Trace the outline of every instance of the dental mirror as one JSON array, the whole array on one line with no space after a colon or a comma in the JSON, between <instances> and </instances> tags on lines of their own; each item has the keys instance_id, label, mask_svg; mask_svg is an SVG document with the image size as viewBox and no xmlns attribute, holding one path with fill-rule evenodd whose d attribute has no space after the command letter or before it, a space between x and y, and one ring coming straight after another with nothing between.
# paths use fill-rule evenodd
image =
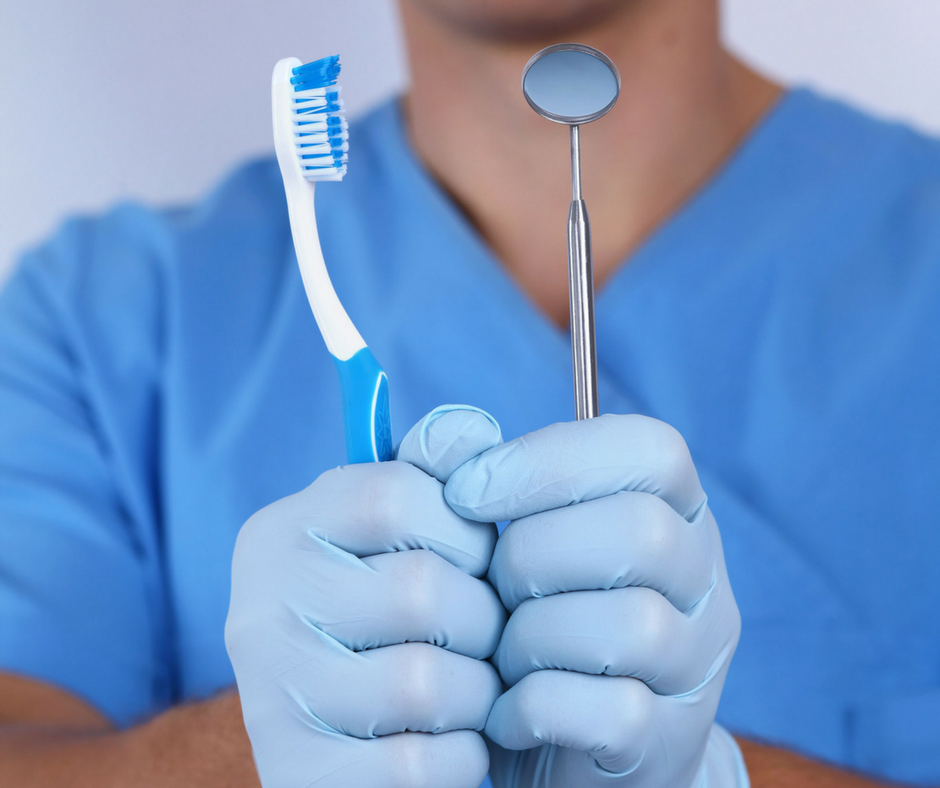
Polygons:
<instances>
[{"instance_id":1,"label":"dental mirror","mask_svg":"<svg viewBox=\"0 0 940 788\"><path fill-rule=\"evenodd\" d=\"M568 125L570 129L572 196L568 220L568 255L570 318L576 418L580 420L598 416L598 404L594 309L594 294L589 217L581 194L580 126L603 117L612 109L620 93L621 82L619 72L611 60L599 50L581 44L563 43L550 46L536 53L525 66L522 78L522 90L529 105L541 116L553 122Z\"/></svg>"},{"instance_id":2,"label":"dental mirror","mask_svg":"<svg viewBox=\"0 0 940 788\"><path fill-rule=\"evenodd\" d=\"M527 102L539 114L549 120L568 125L579 125L599 119L613 107L619 95L621 82L619 73L612 61L600 51L582 44L564 43L550 46L536 53L528 62L523 72L522 87Z\"/></svg>"}]
</instances>

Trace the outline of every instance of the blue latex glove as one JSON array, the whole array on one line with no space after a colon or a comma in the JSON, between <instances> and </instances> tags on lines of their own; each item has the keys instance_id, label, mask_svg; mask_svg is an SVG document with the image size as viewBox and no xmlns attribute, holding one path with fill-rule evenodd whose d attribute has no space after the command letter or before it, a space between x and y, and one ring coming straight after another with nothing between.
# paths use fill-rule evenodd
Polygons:
<instances>
[{"instance_id":1,"label":"blue latex glove","mask_svg":"<svg viewBox=\"0 0 940 788\"><path fill-rule=\"evenodd\" d=\"M445 488L445 499L459 515L479 521L511 521L496 546L488 576L511 614L494 659L508 690L495 702L484 731L492 743L490 776L496 788L713 788L749 785L740 752L731 737L713 722L728 667L739 637L740 619L727 576L719 534L684 440L672 427L646 417L609 415L593 420L554 425L486 451L454 471Z\"/></svg>"},{"instance_id":2,"label":"blue latex glove","mask_svg":"<svg viewBox=\"0 0 940 788\"><path fill-rule=\"evenodd\" d=\"M226 642L237 680L245 721L263 788L323 788L427 786L438 788L477 788L488 770L488 753L480 732L502 685L488 658L494 653L507 616L492 586L480 578L487 570L497 537L496 526L461 519L445 504L443 482L463 461L500 442L499 428L489 416L473 409L437 409L405 437L396 462L354 465L327 471L305 490L275 503L253 516L240 531L235 549Z\"/></svg>"}]
</instances>

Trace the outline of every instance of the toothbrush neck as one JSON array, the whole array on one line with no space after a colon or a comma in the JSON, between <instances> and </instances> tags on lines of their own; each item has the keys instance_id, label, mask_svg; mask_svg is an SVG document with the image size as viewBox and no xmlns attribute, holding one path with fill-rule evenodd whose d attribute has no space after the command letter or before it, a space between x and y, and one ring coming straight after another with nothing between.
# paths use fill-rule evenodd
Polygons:
<instances>
[{"instance_id":1,"label":"toothbrush neck","mask_svg":"<svg viewBox=\"0 0 940 788\"><path fill-rule=\"evenodd\" d=\"M408 130L416 154L471 221L513 277L550 319L563 326L568 320L567 274L563 227L571 192L568 130L539 117L526 105L519 83L527 59L543 45L571 39L600 48L617 63L622 79L621 95L612 113L581 130L583 195L592 213L595 279L599 287L649 233L664 221L712 174L779 95L780 90L739 63L721 46L717 0L555 0L551 3L505 0L502 7L532 8L528 15L542 22L541 37L524 39L520 31L534 28L520 23L524 11L515 11L514 24L492 27L459 19L453 10L490 7L467 0L400 0L413 84L402 102ZM566 6L594 9L587 23L546 26L544 9Z\"/></svg>"}]
</instances>

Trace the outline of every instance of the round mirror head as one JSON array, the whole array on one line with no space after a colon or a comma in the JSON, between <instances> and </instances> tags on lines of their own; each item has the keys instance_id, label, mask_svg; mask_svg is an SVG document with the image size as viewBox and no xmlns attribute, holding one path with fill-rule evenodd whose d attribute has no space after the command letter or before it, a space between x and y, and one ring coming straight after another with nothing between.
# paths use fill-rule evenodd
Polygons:
<instances>
[{"instance_id":1,"label":"round mirror head","mask_svg":"<svg viewBox=\"0 0 940 788\"><path fill-rule=\"evenodd\" d=\"M611 110L619 95L621 83L619 73L611 60L597 49L582 44L564 43L550 46L536 53L528 62L523 72L522 87L527 102L540 115L554 122L571 125L578 125L596 120Z\"/></svg>"}]
</instances>

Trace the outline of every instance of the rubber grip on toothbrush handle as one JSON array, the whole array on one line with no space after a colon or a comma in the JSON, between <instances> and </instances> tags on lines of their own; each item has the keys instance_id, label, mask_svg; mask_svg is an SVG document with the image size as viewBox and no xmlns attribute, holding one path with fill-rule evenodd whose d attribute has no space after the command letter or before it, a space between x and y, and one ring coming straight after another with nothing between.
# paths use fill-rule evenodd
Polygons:
<instances>
[{"instance_id":1,"label":"rubber grip on toothbrush handle","mask_svg":"<svg viewBox=\"0 0 940 788\"><path fill-rule=\"evenodd\" d=\"M334 359L339 373L343 403L343 413L348 462L352 464L392 460L393 456L387 376L369 348L364 347L347 360Z\"/></svg>"}]
</instances>

